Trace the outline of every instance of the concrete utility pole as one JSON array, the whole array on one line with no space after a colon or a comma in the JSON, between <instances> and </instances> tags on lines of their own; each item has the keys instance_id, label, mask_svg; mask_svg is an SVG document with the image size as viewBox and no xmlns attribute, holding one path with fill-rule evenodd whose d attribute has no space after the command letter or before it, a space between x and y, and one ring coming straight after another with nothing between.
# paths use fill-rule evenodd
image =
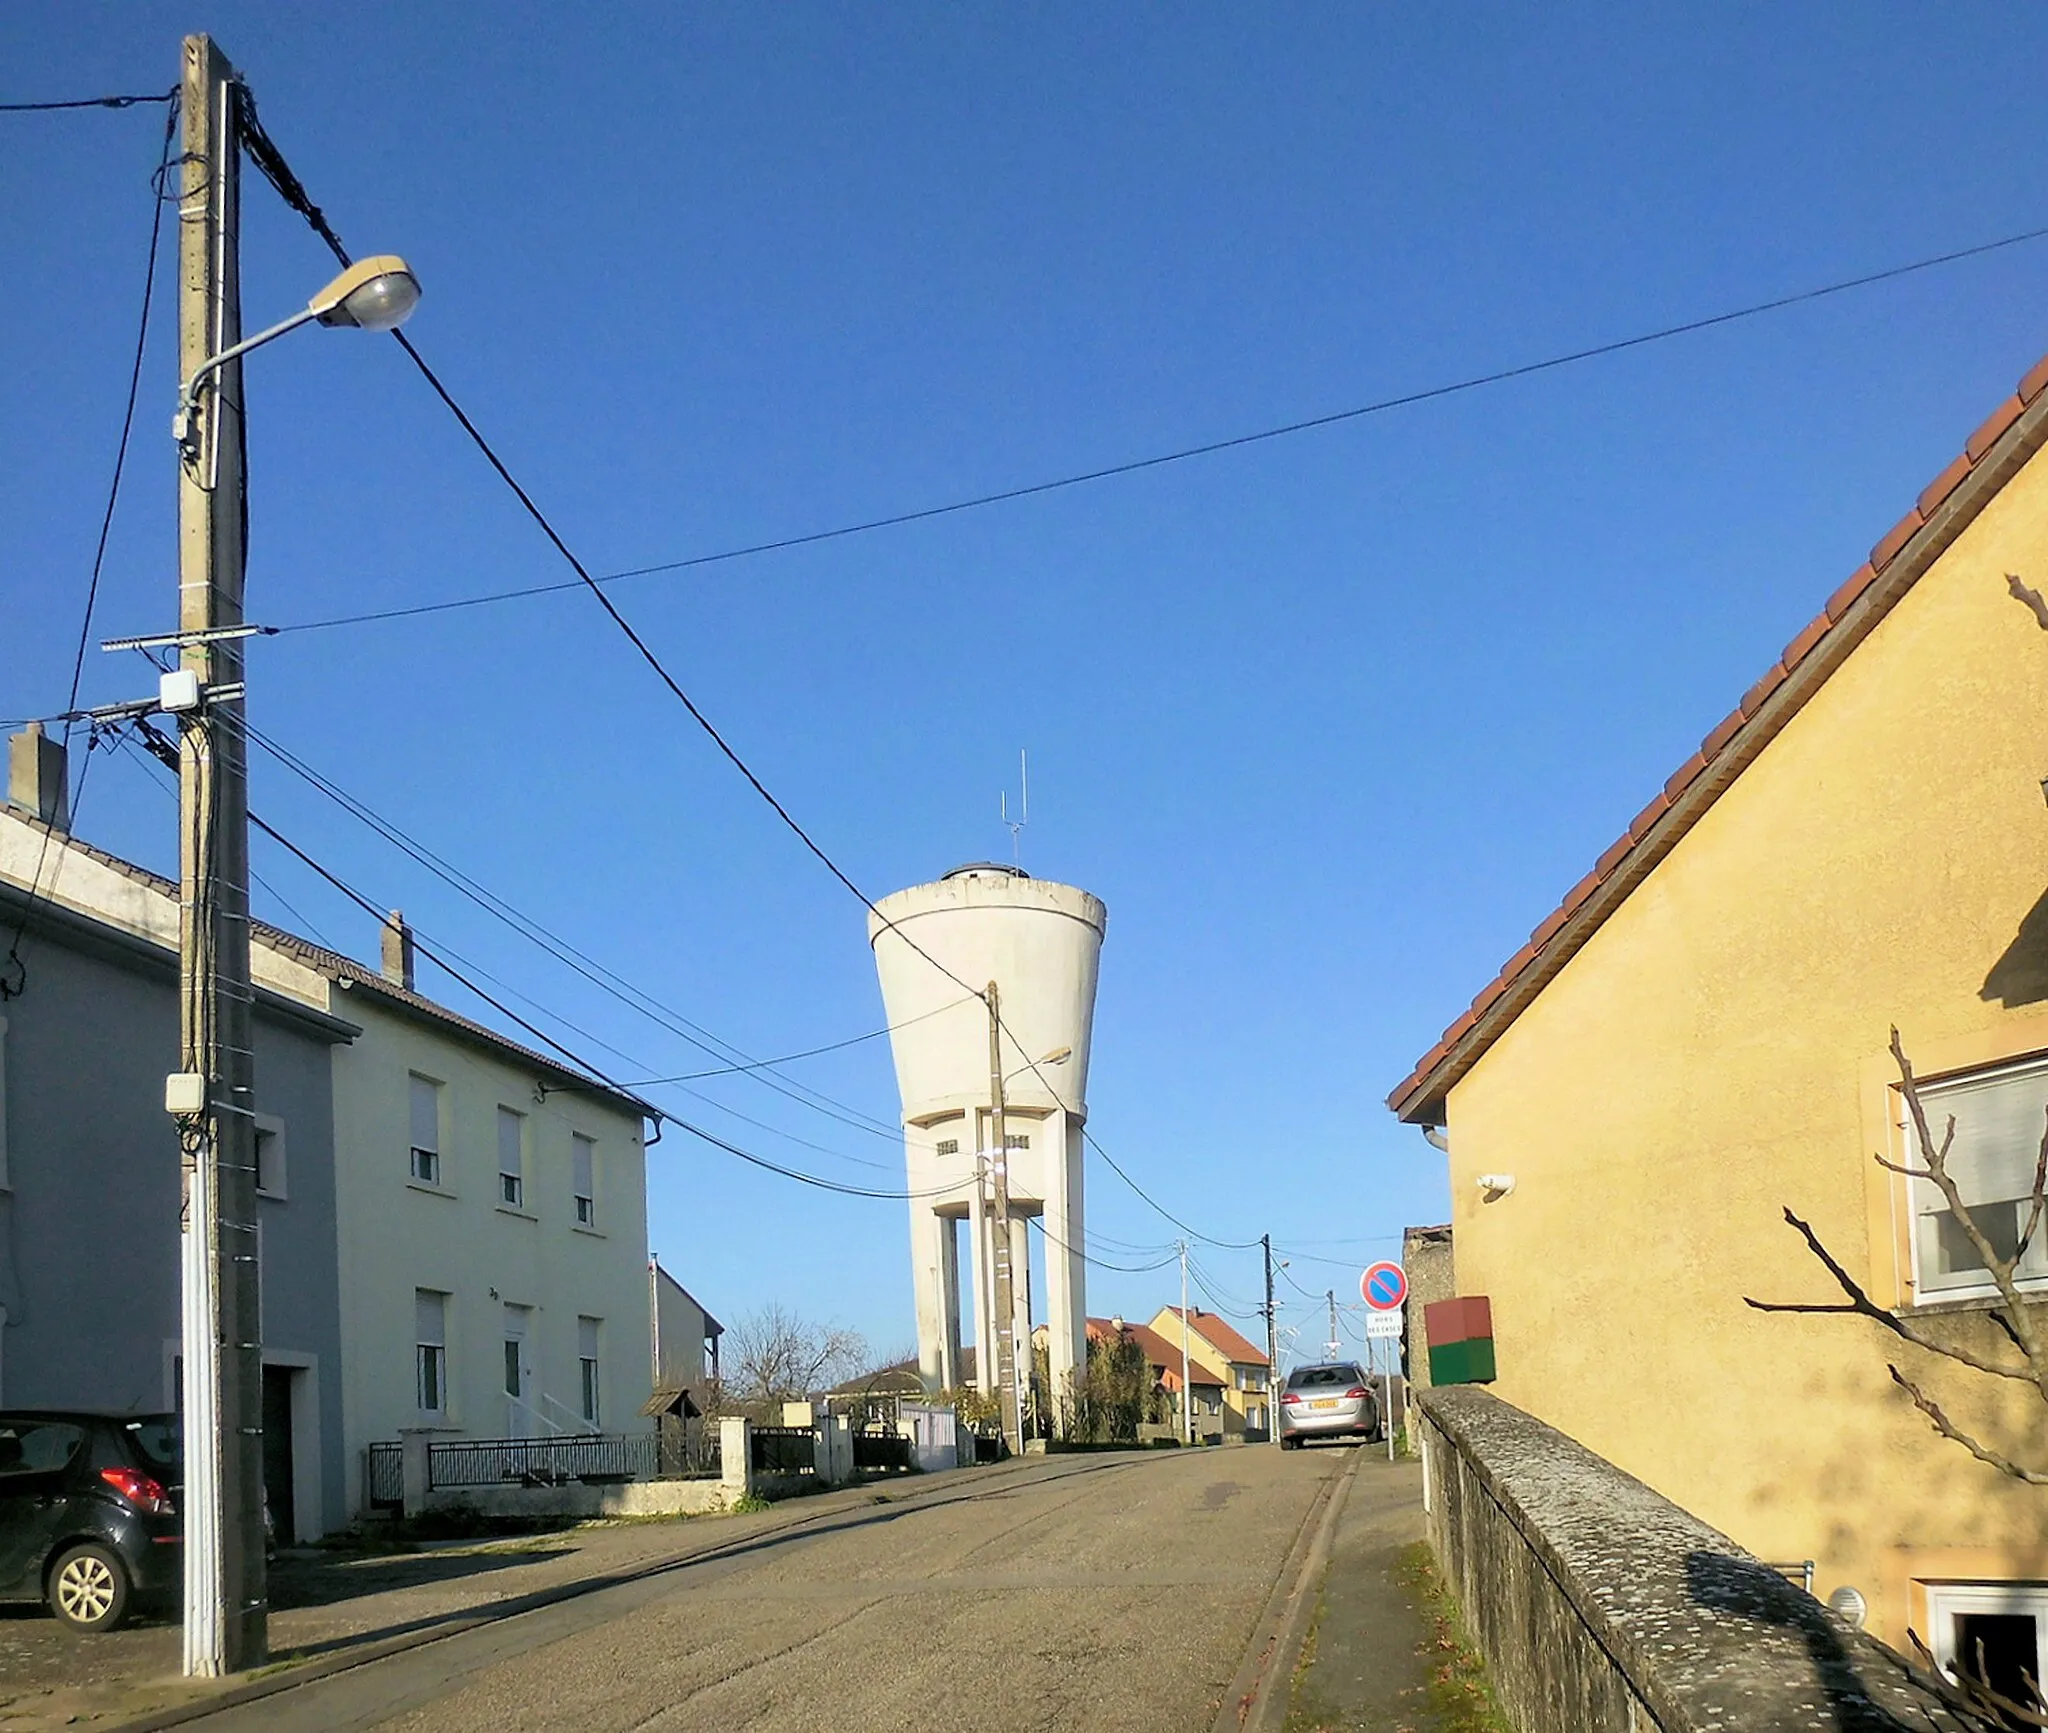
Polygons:
<instances>
[{"instance_id":1,"label":"concrete utility pole","mask_svg":"<svg viewBox=\"0 0 2048 1733\"><path fill-rule=\"evenodd\" d=\"M1264 1234L1261 1241L1264 1254L1264 1309L1268 1354L1268 1375L1266 1395L1266 1416L1270 1440L1277 1445L1281 1441L1277 1420L1277 1344L1273 1261L1270 1234Z\"/></svg>"},{"instance_id":2,"label":"concrete utility pole","mask_svg":"<svg viewBox=\"0 0 2048 1733\"><path fill-rule=\"evenodd\" d=\"M1006 1126L998 984L991 979L984 994L989 1016L991 1123L992 1222L988 1223L992 1260L999 1409L1001 1425L1013 1451L1023 1453L1022 1417L1017 1375Z\"/></svg>"},{"instance_id":3,"label":"concrete utility pole","mask_svg":"<svg viewBox=\"0 0 2048 1733\"><path fill-rule=\"evenodd\" d=\"M1342 1350L1333 1289L1325 1291L1329 1310L1329 1327L1328 1350L1330 1359L1335 1360Z\"/></svg>"},{"instance_id":4,"label":"concrete utility pole","mask_svg":"<svg viewBox=\"0 0 2048 1733\"><path fill-rule=\"evenodd\" d=\"M1188 1304L1187 1241L1183 1239L1178 1242L1180 1263L1182 1340L1181 1345L1182 1375L1182 1405L1184 1420L1184 1442L1190 1445L1194 1442L1189 1319Z\"/></svg>"},{"instance_id":5,"label":"concrete utility pole","mask_svg":"<svg viewBox=\"0 0 2048 1733\"><path fill-rule=\"evenodd\" d=\"M179 627L182 671L198 677L200 702L184 714L180 740L181 1066L166 1093L179 1127L183 1175L181 1267L184 1446L184 1672L209 1677L259 1666L267 1659L267 1598L263 1515L261 1357L256 1234L254 1092L248 913L248 828L240 641L214 635L243 623L244 441L241 368L237 359L208 376L181 463L179 494ZM208 37L194 34L183 41L179 342L180 382L240 340L238 142L234 70Z\"/></svg>"}]
</instances>

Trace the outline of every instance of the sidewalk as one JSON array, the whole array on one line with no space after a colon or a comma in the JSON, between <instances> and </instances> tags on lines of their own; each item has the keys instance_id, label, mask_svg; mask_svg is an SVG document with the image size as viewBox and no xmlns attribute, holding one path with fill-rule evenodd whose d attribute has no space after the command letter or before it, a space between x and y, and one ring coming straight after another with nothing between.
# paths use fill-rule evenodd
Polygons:
<instances>
[{"instance_id":1,"label":"sidewalk","mask_svg":"<svg viewBox=\"0 0 2048 1733\"><path fill-rule=\"evenodd\" d=\"M1375 1449L1358 1461L1336 1524L1312 1625L1295 1670L1284 1733L1492 1733L1506 1724L1491 1717L1483 1688L1472 1688L1451 1627L1442 1619L1431 1593L1431 1580L1420 1574L1422 1526L1420 1464L1407 1458L1391 1464Z\"/></svg>"},{"instance_id":2,"label":"sidewalk","mask_svg":"<svg viewBox=\"0 0 2048 1733\"><path fill-rule=\"evenodd\" d=\"M585 1525L514 1539L434 1546L407 1553L351 1555L313 1551L290 1551L272 1567L271 1666L258 1674L198 1682L181 1677L181 1631L175 1622L161 1617L94 1638L71 1634L37 1608L0 1608L0 1733L39 1733L66 1726L126 1727L168 1725L174 1717L252 1695L277 1681L346 1667L503 1616L832 1516L898 1502L962 1493L1035 1464L1035 1459L872 1483L782 1502L763 1512Z\"/></svg>"}]
</instances>

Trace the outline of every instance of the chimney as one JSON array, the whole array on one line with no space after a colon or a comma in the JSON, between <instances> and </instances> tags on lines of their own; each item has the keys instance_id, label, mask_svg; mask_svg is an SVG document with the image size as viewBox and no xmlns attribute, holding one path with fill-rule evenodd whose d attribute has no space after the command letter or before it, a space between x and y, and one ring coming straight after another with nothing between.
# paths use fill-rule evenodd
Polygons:
<instances>
[{"instance_id":1,"label":"chimney","mask_svg":"<svg viewBox=\"0 0 2048 1733\"><path fill-rule=\"evenodd\" d=\"M8 738L9 777L7 798L60 832L68 830L68 799L67 756L63 743L46 737L41 723L32 721L20 732Z\"/></svg>"},{"instance_id":2,"label":"chimney","mask_svg":"<svg viewBox=\"0 0 2048 1733\"><path fill-rule=\"evenodd\" d=\"M381 973L386 980L410 990L415 988L415 963L413 934L401 911L393 910L382 926Z\"/></svg>"}]
</instances>

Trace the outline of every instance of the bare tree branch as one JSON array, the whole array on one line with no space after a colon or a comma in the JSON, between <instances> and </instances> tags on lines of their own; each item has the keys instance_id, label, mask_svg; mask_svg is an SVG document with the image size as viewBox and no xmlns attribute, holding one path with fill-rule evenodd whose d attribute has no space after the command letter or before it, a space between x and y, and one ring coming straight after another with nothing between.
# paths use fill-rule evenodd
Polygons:
<instances>
[{"instance_id":1,"label":"bare tree branch","mask_svg":"<svg viewBox=\"0 0 2048 1733\"><path fill-rule=\"evenodd\" d=\"M2030 588L2015 574L2007 573L2008 593L2031 609L2043 630L2048 630L2048 603L2039 592Z\"/></svg>"},{"instance_id":2,"label":"bare tree branch","mask_svg":"<svg viewBox=\"0 0 2048 1733\"><path fill-rule=\"evenodd\" d=\"M1930 1135L1916 1079L1896 1027L1891 1029L1890 1049L1901 1076L1901 1092L1907 1104L1928 1173L1992 1279L2001 1297L2010 1327L2009 1334L2016 1338L2029 1364L2032 1381L2048 1401L2048 1354L2026 1312L2015 1280L2019 1253L2007 1260L1980 1230L1947 1168L1947 1159L1954 1139L1955 1122L1951 1115L1939 1148ZM2034 1198L2041 1198L2043 1177L2048 1175L2048 1143L2044 1143L2043 1161L2037 1164Z\"/></svg>"},{"instance_id":3,"label":"bare tree branch","mask_svg":"<svg viewBox=\"0 0 2048 1733\"><path fill-rule=\"evenodd\" d=\"M1994 1376L2029 1384L2036 1383L2036 1374L2030 1366L2013 1367L1988 1359L1961 1345L1934 1340L1893 1311L1878 1306L1831 1253L1811 1226L1788 1208L1783 1209L1784 1219L1802 1235L1810 1251L1827 1269L1848 1298L1849 1304L1773 1303L1744 1296L1745 1305L1762 1312L1821 1314L1851 1314L1865 1316L1913 1345Z\"/></svg>"},{"instance_id":4,"label":"bare tree branch","mask_svg":"<svg viewBox=\"0 0 2048 1733\"><path fill-rule=\"evenodd\" d=\"M1992 1728L2011 1725L1997 1718L2002 1714L2018 1718L2023 1726L2048 1728L2048 1714L2040 1707L2017 1703L1994 1692L1982 1680L1959 1670L1959 1678L1949 1679L1926 1642L1909 1626L1906 1635L1927 1668L1922 1680L1946 1706L1986 1721ZM2039 1700L2039 1684L2023 1672L2022 1679Z\"/></svg>"},{"instance_id":5,"label":"bare tree branch","mask_svg":"<svg viewBox=\"0 0 2048 1733\"><path fill-rule=\"evenodd\" d=\"M1889 1365L1888 1370L1892 1378L1943 1436L1963 1446L1981 1461L2007 1475L2030 1485L2048 1486L2048 1473L2027 1469L1985 1446L1954 1425L1936 1402L1902 1373L1896 1365Z\"/></svg>"}]
</instances>

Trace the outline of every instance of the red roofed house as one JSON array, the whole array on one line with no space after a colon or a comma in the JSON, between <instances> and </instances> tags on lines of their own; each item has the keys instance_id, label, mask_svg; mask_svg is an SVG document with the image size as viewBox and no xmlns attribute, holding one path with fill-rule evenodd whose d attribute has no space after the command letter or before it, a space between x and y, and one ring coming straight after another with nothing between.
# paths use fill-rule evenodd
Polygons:
<instances>
[{"instance_id":1,"label":"red roofed house","mask_svg":"<svg viewBox=\"0 0 2048 1733\"><path fill-rule=\"evenodd\" d=\"M1997 408L1857 569L1392 1093L1404 1121L1447 1131L1459 1292L1490 1298L1500 1397L1557 1427L1771 1561L1816 1561L1815 1591L1860 1590L1875 1634L1903 1649L1909 1624L1946 1655L1985 1632L2040 1674L2048 1637L2048 1499L1938 1436L1886 1374L1890 1359L1990 1448L2048 1469L2048 1410L2031 1386L1967 1370L1856 1316L1762 1314L1743 1299L1829 1305L1843 1296L1780 1212L1796 1210L1882 1309L2011 1366L2020 1356L1992 1322L1988 1270L1933 1187L1875 1163L1915 1164L1887 1040L1897 1025L1935 1115L1957 1118L1954 1172L1994 1241L2018 1243L2048 1100L2048 634L2014 585L2048 591L2048 361ZM2037 1233L2018 1272L2048 1326L2048 1235Z\"/></svg>"},{"instance_id":2,"label":"red roofed house","mask_svg":"<svg viewBox=\"0 0 2048 1733\"><path fill-rule=\"evenodd\" d=\"M1270 1424L1270 1364L1266 1354L1217 1313L1191 1307L1187 1314L1193 1350L1223 1367L1228 1378L1223 1390L1226 1433L1267 1435ZM1162 1307L1151 1328L1173 1344L1180 1340L1181 1314L1179 1307Z\"/></svg>"}]
</instances>

